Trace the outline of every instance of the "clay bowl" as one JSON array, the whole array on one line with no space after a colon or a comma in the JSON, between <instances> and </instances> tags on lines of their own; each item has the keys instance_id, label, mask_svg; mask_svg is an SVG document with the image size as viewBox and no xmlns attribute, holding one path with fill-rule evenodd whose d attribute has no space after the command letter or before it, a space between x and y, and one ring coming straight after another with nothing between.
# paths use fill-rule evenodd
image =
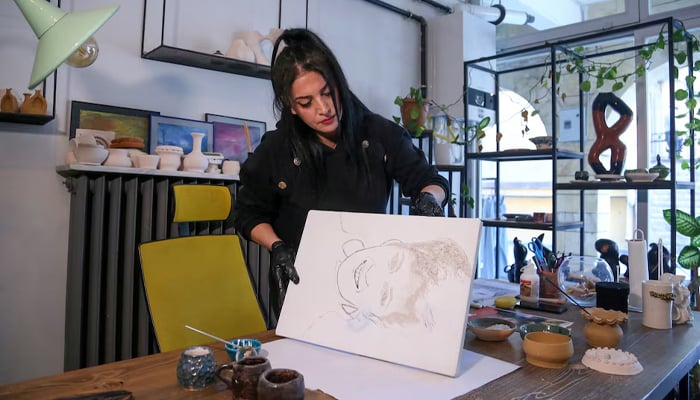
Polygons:
<instances>
[{"instance_id":1,"label":"clay bowl","mask_svg":"<svg viewBox=\"0 0 700 400\"><path fill-rule=\"evenodd\" d=\"M523 350L529 363L544 368L564 368L568 365L569 359L573 356L574 352L572 340L570 336L542 331L528 333L523 340Z\"/></svg>"},{"instance_id":2,"label":"clay bowl","mask_svg":"<svg viewBox=\"0 0 700 400\"><path fill-rule=\"evenodd\" d=\"M553 144L553 138L550 136L539 136L541 137L537 137L529 138L529 139L534 145L535 143L536 148L540 150L543 149L551 149Z\"/></svg>"},{"instance_id":3,"label":"clay bowl","mask_svg":"<svg viewBox=\"0 0 700 400\"><path fill-rule=\"evenodd\" d=\"M241 339L234 339L225 344L226 351L232 361L238 361L242 358L259 355L262 345L259 340L250 338L243 338Z\"/></svg>"},{"instance_id":4,"label":"clay bowl","mask_svg":"<svg viewBox=\"0 0 700 400\"><path fill-rule=\"evenodd\" d=\"M547 332L560 334L568 336L572 336L570 330L564 327L558 325L542 323L531 323L520 326L519 333L523 340L528 333L537 332Z\"/></svg>"},{"instance_id":5,"label":"clay bowl","mask_svg":"<svg viewBox=\"0 0 700 400\"><path fill-rule=\"evenodd\" d=\"M493 317L480 317L468 321L468 329L475 334L478 339L485 341L501 341L505 340L515 331L516 325L514 322L506 319Z\"/></svg>"}]
</instances>

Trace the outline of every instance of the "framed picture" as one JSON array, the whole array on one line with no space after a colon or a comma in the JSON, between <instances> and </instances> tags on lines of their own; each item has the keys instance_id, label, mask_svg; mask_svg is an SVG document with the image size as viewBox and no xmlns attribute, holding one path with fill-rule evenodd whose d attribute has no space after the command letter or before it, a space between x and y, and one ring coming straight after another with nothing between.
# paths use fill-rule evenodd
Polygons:
<instances>
[{"instance_id":1,"label":"framed picture","mask_svg":"<svg viewBox=\"0 0 700 400\"><path fill-rule=\"evenodd\" d=\"M222 153L227 160L235 160L243 163L247 158L249 153L253 151L259 144L263 135L266 131L266 122L237 118L207 113L205 116L206 121L212 122L214 127L213 142L213 151Z\"/></svg>"},{"instance_id":2,"label":"framed picture","mask_svg":"<svg viewBox=\"0 0 700 400\"><path fill-rule=\"evenodd\" d=\"M78 101L71 101L71 110L69 138L74 138L76 134L76 129L92 129L108 131L114 131L116 138L128 136L138 137L144 140L145 149L149 149L149 119L151 115L158 115L159 112L107 105L89 103Z\"/></svg>"},{"instance_id":3,"label":"framed picture","mask_svg":"<svg viewBox=\"0 0 700 400\"><path fill-rule=\"evenodd\" d=\"M181 146L185 155L192 151L193 143L191 133L195 132L204 134L205 135L202 141L202 152L208 152L212 151L213 124L209 122L157 115L150 116L150 152L155 153L156 146L165 145Z\"/></svg>"}]
</instances>

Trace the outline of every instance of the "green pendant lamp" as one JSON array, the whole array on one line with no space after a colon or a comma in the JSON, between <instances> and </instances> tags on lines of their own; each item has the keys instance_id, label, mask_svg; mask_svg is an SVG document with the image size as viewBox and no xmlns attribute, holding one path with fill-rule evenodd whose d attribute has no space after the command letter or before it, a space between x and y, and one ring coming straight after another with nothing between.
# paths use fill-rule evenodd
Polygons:
<instances>
[{"instance_id":1,"label":"green pendant lamp","mask_svg":"<svg viewBox=\"0 0 700 400\"><path fill-rule=\"evenodd\" d=\"M91 65L97 56L98 51L97 44L91 36L110 18L115 14L119 7L114 6L83 12L66 13L45 0L14 0L39 39L29 85L30 90L36 87L64 62L77 67L85 67Z\"/></svg>"}]
</instances>

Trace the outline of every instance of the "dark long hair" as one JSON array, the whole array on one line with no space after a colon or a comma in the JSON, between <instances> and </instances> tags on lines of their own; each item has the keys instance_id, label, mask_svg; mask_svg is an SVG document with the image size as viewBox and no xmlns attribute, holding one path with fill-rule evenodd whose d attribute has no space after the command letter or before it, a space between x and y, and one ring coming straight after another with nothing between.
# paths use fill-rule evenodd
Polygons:
<instances>
[{"instance_id":1,"label":"dark long hair","mask_svg":"<svg viewBox=\"0 0 700 400\"><path fill-rule=\"evenodd\" d=\"M289 133L288 139L295 157L301 158L302 166L310 166L315 177L325 178L325 167L322 160L323 148L314 131L299 118L291 112L293 101L291 93L292 84L302 72L311 71L319 73L327 82L339 121L339 136L350 159L358 166L357 170L362 181L369 183L370 177L366 150L362 145L363 137L358 130L363 119L369 112L365 105L355 96L350 89L345 76L336 58L328 46L314 33L305 29L287 29L277 39L274 46L271 63L271 78L275 98L274 102L275 116L279 119L281 127L286 129ZM278 49L283 41L285 45L278 55ZM322 184L326 179L316 179L317 183Z\"/></svg>"}]
</instances>

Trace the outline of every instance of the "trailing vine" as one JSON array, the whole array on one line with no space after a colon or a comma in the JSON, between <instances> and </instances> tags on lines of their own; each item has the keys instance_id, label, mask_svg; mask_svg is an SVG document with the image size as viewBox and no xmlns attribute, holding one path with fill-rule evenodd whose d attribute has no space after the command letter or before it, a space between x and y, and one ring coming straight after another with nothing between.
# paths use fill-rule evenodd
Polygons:
<instances>
[{"instance_id":1,"label":"trailing vine","mask_svg":"<svg viewBox=\"0 0 700 400\"><path fill-rule=\"evenodd\" d=\"M643 77L652 66L654 53L668 49L666 24L663 25L655 41L641 47L634 55L606 61L595 60L588 57L582 45L571 49L564 48L558 55L553 70L548 55L545 59L546 66L541 76L529 89L530 102L536 106L551 95L550 82L554 81L556 88L556 95L561 102L566 102L567 94L559 85L563 73L572 74L579 74L583 77L578 88L584 92L590 92L595 89L599 89L608 84L613 92L623 89L629 80ZM694 144L691 132L700 130L700 121L697 117L697 98L700 94L693 91L695 80L694 72L700 71L700 60L696 60L691 67L692 71L685 79L681 87L676 89L674 93L675 100L684 103L687 112L676 115L676 119L687 121L681 129L676 129L675 135L682 140L682 146L689 147ZM697 38L688 32L681 21L673 20L674 29L671 38L673 49L673 78L678 81L680 68L688 67L688 56L686 49L693 52L700 51L700 43ZM523 137L529 130L527 119L540 113L536 107L530 114L525 108L521 112ZM629 61L639 61L633 71L623 73L622 65ZM693 168L687 160L681 160L681 169ZM700 163L695 163L694 168L700 168ZM700 145L700 136L696 140Z\"/></svg>"}]
</instances>

